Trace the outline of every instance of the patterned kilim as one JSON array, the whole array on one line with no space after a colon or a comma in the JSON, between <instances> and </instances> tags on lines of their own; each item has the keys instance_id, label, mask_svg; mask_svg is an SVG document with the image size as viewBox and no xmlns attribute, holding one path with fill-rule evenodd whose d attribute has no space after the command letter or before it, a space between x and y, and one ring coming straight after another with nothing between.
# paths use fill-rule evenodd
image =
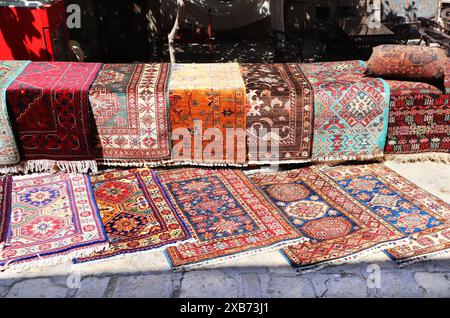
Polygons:
<instances>
[{"instance_id":1,"label":"patterned kilim","mask_svg":"<svg viewBox=\"0 0 450 318\"><path fill-rule=\"evenodd\" d=\"M126 171L108 172L91 178L94 189L95 198L97 202L104 226L109 239L110 245L108 249L83 258L77 259L76 262L84 262L113 256L126 253L130 253L152 249L183 241L190 237L189 233L165 197L153 171L148 169L140 169Z\"/></svg>"},{"instance_id":2,"label":"patterned kilim","mask_svg":"<svg viewBox=\"0 0 450 318\"><path fill-rule=\"evenodd\" d=\"M339 62L301 64L301 68L314 88L314 102L315 106L314 121L314 138L312 156L314 161L368 159L382 156L386 141L389 105L389 87L383 79L364 77L364 63L359 61Z\"/></svg>"},{"instance_id":3,"label":"patterned kilim","mask_svg":"<svg viewBox=\"0 0 450 318\"><path fill-rule=\"evenodd\" d=\"M89 93L89 97L99 135L98 156L100 160L107 164L116 165L151 164L170 158L170 153L167 85L169 73L169 64L106 64L102 68Z\"/></svg>"},{"instance_id":4,"label":"patterned kilim","mask_svg":"<svg viewBox=\"0 0 450 318\"><path fill-rule=\"evenodd\" d=\"M387 81L391 88L391 96L389 116L389 124L387 142L385 149L385 154L416 154L433 152L438 153L450 153L450 76L446 75L444 83L444 92L439 88L426 83L418 82L396 81L389 80ZM450 74L450 63L447 61L447 75Z\"/></svg>"},{"instance_id":5,"label":"patterned kilim","mask_svg":"<svg viewBox=\"0 0 450 318\"><path fill-rule=\"evenodd\" d=\"M423 204L420 200L399 188L398 184L392 183L392 177L396 177L399 183L406 184L405 180L381 165L363 165L359 166L345 166L321 169L315 167L277 173L252 175L252 179L285 214L303 235L311 240L307 242L287 247L283 251L294 266L302 270L332 264L342 263L369 249L381 248L398 240L442 224L444 220L432 205Z\"/></svg>"},{"instance_id":6,"label":"patterned kilim","mask_svg":"<svg viewBox=\"0 0 450 318\"><path fill-rule=\"evenodd\" d=\"M192 235L198 241L194 243L186 243L176 247L169 247L167 251L174 267L187 266L194 266L198 263L216 261L221 258L234 255L238 253L248 253L302 239L299 234L275 207L264 196L242 172L233 170L180 169L173 171L159 171L157 175L176 210L186 224Z\"/></svg>"},{"instance_id":7,"label":"patterned kilim","mask_svg":"<svg viewBox=\"0 0 450 318\"><path fill-rule=\"evenodd\" d=\"M225 63L221 64L176 64L172 66L171 80L169 84L170 94L170 122L174 147L172 156L175 161L188 163L213 164L243 164L246 160L246 147L245 132L246 124L245 101L245 87L238 63ZM236 138L235 135L240 133L240 137Z\"/></svg>"},{"instance_id":8,"label":"patterned kilim","mask_svg":"<svg viewBox=\"0 0 450 318\"><path fill-rule=\"evenodd\" d=\"M391 258L401 264L412 263L423 260L429 260L436 256L443 254L448 254L450 250L450 204L447 203L437 198L424 190L419 188L414 183L398 183L398 176L391 176L390 182L394 183L403 191L420 200L423 204L436 211L439 216L447 220L445 223L433 229L431 233L424 233L413 239L408 240L398 246L388 249L386 252Z\"/></svg>"},{"instance_id":9,"label":"patterned kilim","mask_svg":"<svg viewBox=\"0 0 450 318\"><path fill-rule=\"evenodd\" d=\"M6 102L6 90L12 81L16 78L29 62L25 61L0 61L0 167L3 166L13 165L19 163L20 159L19 152L16 144L14 134L9 119Z\"/></svg>"},{"instance_id":10,"label":"patterned kilim","mask_svg":"<svg viewBox=\"0 0 450 318\"><path fill-rule=\"evenodd\" d=\"M8 234L4 249L0 253L0 266L7 266L11 263L21 263L31 259L35 261L29 264L17 264L24 266L32 266L36 264L49 265L71 260L74 257L81 256L108 247L107 239L93 195L92 188L88 176L78 175L56 174L54 175L43 175L35 177L17 178L13 179L11 205L11 217Z\"/></svg>"},{"instance_id":11,"label":"patterned kilim","mask_svg":"<svg viewBox=\"0 0 450 318\"><path fill-rule=\"evenodd\" d=\"M248 155L249 163L273 162L277 161L302 162L309 160L311 155L313 118L313 89L297 63L290 64L240 64L247 91L247 129L249 133L248 142L249 151ZM271 147L270 140L278 139L279 152L277 158L273 158L270 151ZM260 151L261 145L266 144L267 150ZM265 130L263 134L261 128Z\"/></svg>"},{"instance_id":12,"label":"patterned kilim","mask_svg":"<svg viewBox=\"0 0 450 318\"><path fill-rule=\"evenodd\" d=\"M88 91L102 64L92 63L58 62L31 62L7 89L7 100L10 117L18 136L22 159L27 160L37 160L41 159L62 161L95 160L95 149L92 141L94 133L89 120L89 108Z\"/></svg>"},{"instance_id":13,"label":"patterned kilim","mask_svg":"<svg viewBox=\"0 0 450 318\"><path fill-rule=\"evenodd\" d=\"M1 177L0 175L0 248L2 248L5 241L7 237L10 219L11 205L11 194L12 176L7 176Z\"/></svg>"}]
</instances>

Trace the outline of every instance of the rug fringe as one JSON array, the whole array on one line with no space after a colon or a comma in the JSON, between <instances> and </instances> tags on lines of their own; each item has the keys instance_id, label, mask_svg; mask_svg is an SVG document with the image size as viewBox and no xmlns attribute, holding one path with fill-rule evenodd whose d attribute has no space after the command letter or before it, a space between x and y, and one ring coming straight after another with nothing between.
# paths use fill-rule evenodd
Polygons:
<instances>
[{"instance_id":1,"label":"rug fringe","mask_svg":"<svg viewBox=\"0 0 450 318\"><path fill-rule=\"evenodd\" d=\"M78 265L87 264L96 264L101 263L112 260L117 260L125 258L127 256L136 254L137 255L141 253L148 253L165 251L169 247L175 247L183 244L190 243L194 243L198 241L193 238L188 239L168 244L155 248L144 249L135 251L125 251L119 254L107 257L100 258L98 259L81 261L76 258L71 259L74 266ZM95 252L90 255L84 257L92 257Z\"/></svg>"},{"instance_id":2,"label":"rug fringe","mask_svg":"<svg viewBox=\"0 0 450 318\"><path fill-rule=\"evenodd\" d=\"M450 153L429 152L431 153L413 154L399 154L397 155L393 154L385 155L384 160L387 161L391 161L399 163L403 163L424 162L429 161L450 164Z\"/></svg>"},{"instance_id":3,"label":"rug fringe","mask_svg":"<svg viewBox=\"0 0 450 318\"><path fill-rule=\"evenodd\" d=\"M218 162L200 162L189 160L185 160L187 161L172 161L167 165L170 166L177 166L188 165L195 166L216 167L228 167L226 166L235 167L247 167L249 163L238 163Z\"/></svg>"},{"instance_id":4,"label":"rug fringe","mask_svg":"<svg viewBox=\"0 0 450 318\"><path fill-rule=\"evenodd\" d=\"M375 160L379 160L383 158L383 154L381 153L382 154L372 155L355 155L335 156L319 157L313 156L311 161L314 163L321 163L325 162L332 163L338 163L348 161L364 161Z\"/></svg>"},{"instance_id":5,"label":"rug fringe","mask_svg":"<svg viewBox=\"0 0 450 318\"><path fill-rule=\"evenodd\" d=\"M401 244L410 239L410 237L406 237L404 238L388 242L381 243L370 248L368 248L350 255L336 259L331 260L322 262L317 264L300 267L294 267L296 271L302 274L312 273L327 267L348 264L353 260L365 256L380 252L388 248L397 246ZM293 263L290 261L291 265Z\"/></svg>"},{"instance_id":6,"label":"rug fringe","mask_svg":"<svg viewBox=\"0 0 450 318\"><path fill-rule=\"evenodd\" d=\"M175 272L196 270L201 269L208 266L222 264L233 259L237 259L243 257L260 253L273 251L293 244L301 244L310 240L307 238L304 237L274 244L266 247L258 248L253 250L240 252L232 255L227 255L208 260L201 261L193 264L187 264L172 268ZM167 254L167 258L170 259L168 255Z\"/></svg>"},{"instance_id":7,"label":"rug fringe","mask_svg":"<svg viewBox=\"0 0 450 318\"><path fill-rule=\"evenodd\" d=\"M440 251L432 252L418 256L407 258L403 260L395 260L395 262L400 266L398 267L402 268L409 265L415 264L421 262L426 262L434 260L438 257L441 256L445 256L450 254L450 248Z\"/></svg>"},{"instance_id":8,"label":"rug fringe","mask_svg":"<svg viewBox=\"0 0 450 318\"><path fill-rule=\"evenodd\" d=\"M105 242L101 243L95 243L88 246L75 248L63 253L59 253L47 255L41 257L39 254L35 254L37 258L34 258L18 262L11 262L7 263L0 268L0 272L5 272L13 274L19 274L30 270L39 267L49 267L65 263L70 264L73 258L84 257L87 255L97 252L103 251L109 247L109 242Z\"/></svg>"},{"instance_id":9,"label":"rug fringe","mask_svg":"<svg viewBox=\"0 0 450 318\"><path fill-rule=\"evenodd\" d=\"M114 166L121 167L155 167L168 165L172 162L169 159L165 160L148 161L144 160L140 160L132 161L116 159L100 159L96 161L100 164L98 165L116 167Z\"/></svg>"},{"instance_id":10,"label":"rug fringe","mask_svg":"<svg viewBox=\"0 0 450 318\"><path fill-rule=\"evenodd\" d=\"M23 172L23 166L19 163L20 164L10 165L0 165L0 175L13 174L17 174Z\"/></svg>"},{"instance_id":11,"label":"rug fringe","mask_svg":"<svg viewBox=\"0 0 450 318\"><path fill-rule=\"evenodd\" d=\"M55 173L61 171L69 173L89 173L90 170L94 174L98 173L98 168L96 160L72 161L66 161L44 160L29 160L22 163L24 173L45 172Z\"/></svg>"}]
</instances>

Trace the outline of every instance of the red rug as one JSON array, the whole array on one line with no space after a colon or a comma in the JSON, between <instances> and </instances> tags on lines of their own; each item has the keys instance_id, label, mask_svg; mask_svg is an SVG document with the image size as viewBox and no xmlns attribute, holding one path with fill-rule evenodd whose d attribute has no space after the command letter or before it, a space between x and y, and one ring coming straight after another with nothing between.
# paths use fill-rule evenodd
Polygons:
<instances>
[{"instance_id":1,"label":"red rug","mask_svg":"<svg viewBox=\"0 0 450 318\"><path fill-rule=\"evenodd\" d=\"M133 253L172 245L190 238L189 233L173 209L165 196L161 187L158 183L154 172L149 169L138 169L134 170L109 172L91 177L95 197L110 245L108 249L93 254L86 257L75 260L77 263L101 259L127 253Z\"/></svg>"},{"instance_id":2,"label":"red rug","mask_svg":"<svg viewBox=\"0 0 450 318\"><path fill-rule=\"evenodd\" d=\"M221 261L233 256L246 254L268 248L273 248L290 242L303 240L298 232L241 171L231 170L182 169L159 171L157 175L175 209L187 226L192 236L198 242L182 244L176 247L168 247L167 252L174 267L185 267Z\"/></svg>"},{"instance_id":3,"label":"red rug","mask_svg":"<svg viewBox=\"0 0 450 318\"><path fill-rule=\"evenodd\" d=\"M95 131L90 122L88 92L102 64L94 63L50 62L32 62L24 70L7 89L7 100L10 117L19 140L19 146L22 160L82 161L95 159L95 150L92 137Z\"/></svg>"}]
</instances>

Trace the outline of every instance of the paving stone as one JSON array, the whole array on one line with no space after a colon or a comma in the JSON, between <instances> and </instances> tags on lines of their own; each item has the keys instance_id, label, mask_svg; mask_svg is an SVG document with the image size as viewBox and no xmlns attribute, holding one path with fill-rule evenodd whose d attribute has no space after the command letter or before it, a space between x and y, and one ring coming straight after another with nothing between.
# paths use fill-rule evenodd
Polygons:
<instances>
[{"instance_id":1,"label":"paving stone","mask_svg":"<svg viewBox=\"0 0 450 318\"><path fill-rule=\"evenodd\" d=\"M415 280L413 276L413 272L405 268L404 268L394 272L382 272L380 284L381 288L377 289L376 292L377 296L386 298L397 297L403 298L410 297L414 298L417 297L424 297L424 292L418 285Z\"/></svg>"},{"instance_id":2,"label":"paving stone","mask_svg":"<svg viewBox=\"0 0 450 318\"><path fill-rule=\"evenodd\" d=\"M319 274L315 273L317 274L313 274L312 279L313 285L315 289L316 295L320 297L333 298L343 297L354 298L362 298L367 297L367 285L366 280L358 276L351 275L344 277L340 275L329 275Z\"/></svg>"},{"instance_id":3,"label":"paving stone","mask_svg":"<svg viewBox=\"0 0 450 318\"><path fill-rule=\"evenodd\" d=\"M269 284L269 291L270 297L281 298L311 298L316 297L313 285L309 279L302 275L297 274L295 277L291 276L286 277L273 275L271 276Z\"/></svg>"},{"instance_id":4,"label":"paving stone","mask_svg":"<svg viewBox=\"0 0 450 318\"><path fill-rule=\"evenodd\" d=\"M222 297L231 298L236 298L239 294L239 282L232 278L221 271L217 270L199 270L184 273L184 277L182 283L180 297L183 298L194 298L203 297L218 298Z\"/></svg>"},{"instance_id":5,"label":"paving stone","mask_svg":"<svg viewBox=\"0 0 450 318\"><path fill-rule=\"evenodd\" d=\"M67 296L69 289L59 286L53 284L50 279L44 278L40 278L38 279L30 279L19 282L13 285L10 289L6 296L8 298L17 298L15 297L24 298L63 298Z\"/></svg>"},{"instance_id":6,"label":"paving stone","mask_svg":"<svg viewBox=\"0 0 450 318\"><path fill-rule=\"evenodd\" d=\"M99 298L104 297L107 289L110 278L108 277L89 277L81 280L80 286L77 290L75 296L77 298Z\"/></svg>"},{"instance_id":7,"label":"paving stone","mask_svg":"<svg viewBox=\"0 0 450 318\"><path fill-rule=\"evenodd\" d=\"M425 290L425 297L437 297L441 298L445 297L446 298L450 297L450 285L449 274L445 273L435 273L419 272L414 274L414 277L418 285Z\"/></svg>"},{"instance_id":8,"label":"paving stone","mask_svg":"<svg viewBox=\"0 0 450 318\"><path fill-rule=\"evenodd\" d=\"M117 278L117 282L113 292L112 297L121 298L167 298L171 296L172 292L172 274L161 274L159 275L149 275L127 276L122 276Z\"/></svg>"},{"instance_id":9,"label":"paving stone","mask_svg":"<svg viewBox=\"0 0 450 318\"><path fill-rule=\"evenodd\" d=\"M263 275L257 274L243 274L242 283L242 289L243 293L242 297L247 298L261 298L262 296L261 284L260 280L260 276L264 276Z\"/></svg>"}]
</instances>

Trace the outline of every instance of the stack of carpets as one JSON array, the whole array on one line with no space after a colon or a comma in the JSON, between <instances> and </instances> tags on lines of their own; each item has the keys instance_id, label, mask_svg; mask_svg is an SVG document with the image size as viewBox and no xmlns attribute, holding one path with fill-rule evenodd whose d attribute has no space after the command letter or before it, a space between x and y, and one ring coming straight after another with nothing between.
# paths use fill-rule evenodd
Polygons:
<instances>
[{"instance_id":1,"label":"stack of carpets","mask_svg":"<svg viewBox=\"0 0 450 318\"><path fill-rule=\"evenodd\" d=\"M102 64L92 63L58 62L34 62L27 65L7 89L6 96L10 118L17 136L21 160L26 162L24 169L32 171L46 171L59 168L69 172L80 172L97 171L97 165L95 159L95 149L92 137L95 131L90 116L90 110L88 92Z\"/></svg>"},{"instance_id":2,"label":"stack of carpets","mask_svg":"<svg viewBox=\"0 0 450 318\"><path fill-rule=\"evenodd\" d=\"M170 68L168 64L104 64L89 93L89 99L92 107L95 124L98 132L97 156L98 162L109 165L130 166L156 165L170 159L169 121L168 96L167 88Z\"/></svg>"},{"instance_id":3,"label":"stack of carpets","mask_svg":"<svg viewBox=\"0 0 450 318\"><path fill-rule=\"evenodd\" d=\"M3 242L3 248L0 252L0 267L6 268L11 266L13 270L21 270L33 267L37 265L52 265L71 261L75 257L83 256L107 248L108 244L94 198L91 185L88 176L79 175L56 174L33 177L6 177L2 180L2 190L0 198L1 206L1 217L0 236Z\"/></svg>"},{"instance_id":4,"label":"stack of carpets","mask_svg":"<svg viewBox=\"0 0 450 318\"><path fill-rule=\"evenodd\" d=\"M427 158L450 163L450 58L447 63L447 71L444 83L444 87L437 87L428 83L388 80L391 90L391 96L389 118L389 126L385 150L385 154L387 158L399 161L412 161Z\"/></svg>"},{"instance_id":5,"label":"stack of carpets","mask_svg":"<svg viewBox=\"0 0 450 318\"><path fill-rule=\"evenodd\" d=\"M242 64L241 69L247 92L247 117L248 153L249 164L276 163L298 163L310 161L313 136L314 92L307 78L297 63L288 64ZM270 149L274 150L278 148L278 152L273 153Z\"/></svg>"},{"instance_id":6,"label":"stack of carpets","mask_svg":"<svg viewBox=\"0 0 450 318\"><path fill-rule=\"evenodd\" d=\"M174 64L169 85L170 95L170 123L173 143L172 158L174 162L187 164L222 165L228 164L235 165L241 165L246 163L246 137L245 86L238 63L223 63L221 64Z\"/></svg>"},{"instance_id":7,"label":"stack of carpets","mask_svg":"<svg viewBox=\"0 0 450 318\"><path fill-rule=\"evenodd\" d=\"M29 62L25 61L0 61L0 151L0 173L17 172L18 168L17 166L20 161L20 157L13 130L9 119L6 101L6 90L13 80L19 75Z\"/></svg>"},{"instance_id":8,"label":"stack of carpets","mask_svg":"<svg viewBox=\"0 0 450 318\"><path fill-rule=\"evenodd\" d=\"M303 64L299 65L314 89L314 126L313 130L314 138L312 154L312 161L364 160L373 158L382 157L387 135L390 91L386 82L380 78L364 77L364 71L366 70L365 63L361 61L346 61L344 62L334 62Z\"/></svg>"}]
</instances>

